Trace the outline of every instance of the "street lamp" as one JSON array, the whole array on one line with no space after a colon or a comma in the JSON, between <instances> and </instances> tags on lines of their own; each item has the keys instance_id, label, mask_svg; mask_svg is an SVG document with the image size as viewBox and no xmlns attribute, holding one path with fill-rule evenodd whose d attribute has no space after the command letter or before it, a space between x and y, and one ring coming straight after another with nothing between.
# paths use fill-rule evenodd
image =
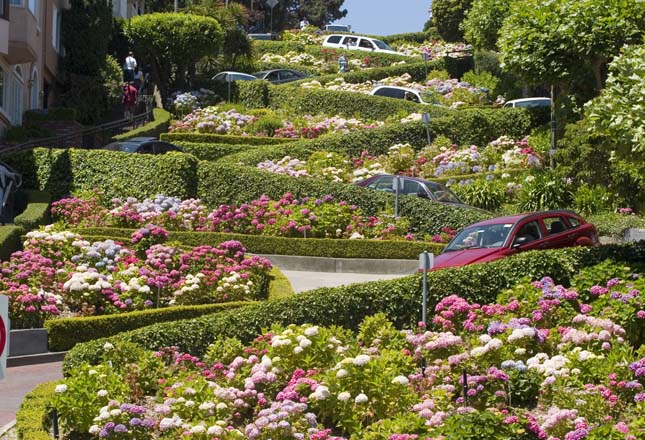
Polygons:
<instances>
[{"instance_id":1,"label":"street lamp","mask_svg":"<svg viewBox=\"0 0 645 440\"><path fill-rule=\"evenodd\" d=\"M395 192L395 219L399 219L399 201L400 191L402 188L404 181L397 175L395 175L392 184L392 188Z\"/></svg>"},{"instance_id":2,"label":"street lamp","mask_svg":"<svg viewBox=\"0 0 645 440\"><path fill-rule=\"evenodd\" d=\"M425 76L426 80L428 76L428 65L427 63L429 59L429 54L426 52L422 52L422 58L424 62L425 72Z\"/></svg>"},{"instance_id":3,"label":"street lamp","mask_svg":"<svg viewBox=\"0 0 645 440\"><path fill-rule=\"evenodd\" d=\"M428 270L432 268L434 264L434 255L424 250L419 256L419 270L423 271L422 280L422 316L421 320L425 328L427 321L427 305L428 289L427 274Z\"/></svg>"},{"instance_id":4,"label":"street lamp","mask_svg":"<svg viewBox=\"0 0 645 440\"><path fill-rule=\"evenodd\" d=\"M430 125L431 119L430 114L426 112L422 114L422 122L424 123L426 131L427 137L428 146L432 145L431 144Z\"/></svg>"}]
</instances>

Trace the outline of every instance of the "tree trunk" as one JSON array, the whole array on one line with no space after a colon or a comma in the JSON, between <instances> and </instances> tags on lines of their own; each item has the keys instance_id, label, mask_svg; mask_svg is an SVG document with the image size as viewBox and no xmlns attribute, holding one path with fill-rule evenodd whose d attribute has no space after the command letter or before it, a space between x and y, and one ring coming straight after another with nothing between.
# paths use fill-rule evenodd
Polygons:
<instances>
[{"instance_id":1,"label":"tree trunk","mask_svg":"<svg viewBox=\"0 0 645 440\"><path fill-rule=\"evenodd\" d=\"M602 68L609 58L602 56L597 56L592 59L592 69L596 85L596 89L599 93L603 89L605 80L602 73Z\"/></svg>"}]
</instances>

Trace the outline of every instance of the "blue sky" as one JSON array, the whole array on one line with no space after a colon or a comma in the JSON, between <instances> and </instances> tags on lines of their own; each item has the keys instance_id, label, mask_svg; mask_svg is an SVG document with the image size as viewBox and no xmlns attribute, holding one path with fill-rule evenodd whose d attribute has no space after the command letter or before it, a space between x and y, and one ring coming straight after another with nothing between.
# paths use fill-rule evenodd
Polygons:
<instances>
[{"instance_id":1,"label":"blue sky","mask_svg":"<svg viewBox=\"0 0 645 440\"><path fill-rule=\"evenodd\" d=\"M407 32L421 31L429 16L428 10L432 0L345 0L343 7L348 10L347 16L336 23L351 25L354 32L361 33L384 35Z\"/></svg>"}]
</instances>

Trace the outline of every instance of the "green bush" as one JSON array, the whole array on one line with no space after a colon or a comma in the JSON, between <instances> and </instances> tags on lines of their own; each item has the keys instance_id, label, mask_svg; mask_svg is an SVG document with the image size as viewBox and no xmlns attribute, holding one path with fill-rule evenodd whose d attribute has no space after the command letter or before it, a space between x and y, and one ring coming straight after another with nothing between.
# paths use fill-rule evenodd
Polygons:
<instances>
[{"instance_id":1,"label":"green bush","mask_svg":"<svg viewBox=\"0 0 645 440\"><path fill-rule=\"evenodd\" d=\"M387 259L416 259L420 253L427 250L438 254L443 248L442 244L414 241L356 240L341 239L295 238L277 237L228 233L202 232L180 232L170 231L169 240L177 241L186 246L193 247L205 244L215 244L230 240L235 240L241 242L248 252L255 254L293 255L335 258L364 258ZM97 237L119 239L126 242L134 231L129 229L115 228L85 228L77 230L83 237L89 237L93 239Z\"/></svg>"},{"instance_id":2,"label":"green bush","mask_svg":"<svg viewBox=\"0 0 645 440\"><path fill-rule=\"evenodd\" d=\"M205 315L232 309L250 304L247 302L232 302L228 303L174 307L132 312L122 314L71 318L63 318L47 320L44 325L48 333L48 344L50 351L65 351L70 349L76 344L96 339L103 338L157 323L190 319Z\"/></svg>"},{"instance_id":3,"label":"green bush","mask_svg":"<svg viewBox=\"0 0 645 440\"><path fill-rule=\"evenodd\" d=\"M166 132L169 126L171 116L169 112L161 108L154 108L153 110L154 120L142 126L119 135L114 136L111 140L116 141L123 140L139 136L153 137L158 138L161 134Z\"/></svg>"},{"instance_id":4,"label":"green bush","mask_svg":"<svg viewBox=\"0 0 645 440\"><path fill-rule=\"evenodd\" d=\"M382 312L398 327L409 326L419 321L421 305L421 275L414 275L394 280L364 283L334 288L317 289L285 299L267 301L214 315L209 315L192 320L158 324L121 334L108 339L114 344L130 342L149 350L156 350L161 347L177 345L182 350L198 356L204 353L209 344L218 339L235 337L245 342L251 341L260 331L274 324L282 325L307 323L324 326L337 325L353 329L367 316ZM428 277L428 305L431 310L438 301L449 294L458 294L468 300L483 303L492 302L501 290L511 287L525 277L536 279L550 275L556 282L568 285L571 279L581 268L593 265L608 259L629 263L643 261L645 257L645 241L633 244L527 252L492 262L429 272ZM97 362L106 339L76 345L66 356L63 367L66 374L85 362Z\"/></svg>"},{"instance_id":5,"label":"green bush","mask_svg":"<svg viewBox=\"0 0 645 440\"><path fill-rule=\"evenodd\" d=\"M37 228L42 225L48 224L51 219L49 213L49 205L51 201L51 196L46 192L30 190L26 190L25 193L27 205L24 211L14 218L14 224L20 227L25 231L30 231Z\"/></svg>"},{"instance_id":6,"label":"green bush","mask_svg":"<svg viewBox=\"0 0 645 440\"><path fill-rule=\"evenodd\" d=\"M380 37L376 37L389 44L395 42L402 42L402 41L414 43L423 43L434 38L435 36L428 32L411 32L407 33L392 34L387 36Z\"/></svg>"},{"instance_id":7,"label":"green bush","mask_svg":"<svg viewBox=\"0 0 645 440\"><path fill-rule=\"evenodd\" d=\"M26 125L36 124L48 121L75 121L77 118L76 110L72 108L56 107L49 107L46 111L40 110L29 110L24 113L24 121Z\"/></svg>"},{"instance_id":8,"label":"green bush","mask_svg":"<svg viewBox=\"0 0 645 440\"><path fill-rule=\"evenodd\" d=\"M627 215L609 212L589 216L585 219L596 226L599 235L622 238L625 231L630 228L645 228L645 218L634 215Z\"/></svg>"},{"instance_id":9,"label":"green bush","mask_svg":"<svg viewBox=\"0 0 645 440\"><path fill-rule=\"evenodd\" d=\"M238 86L237 100L244 103L249 108L260 108L267 107L270 82L266 81L244 81L242 82L238 82L237 86Z\"/></svg>"},{"instance_id":10,"label":"green bush","mask_svg":"<svg viewBox=\"0 0 645 440\"><path fill-rule=\"evenodd\" d=\"M228 143L203 143L179 141L173 141L173 143L182 149L185 153L193 155L199 160L212 161L218 160L226 156L254 149L262 148L264 147L255 147L248 145L226 144Z\"/></svg>"},{"instance_id":11,"label":"green bush","mask_svg":"<svg viewBox=\"0 0 645 440\"><path fill-rule=\"evenodd\" d=\"M466 204L490 211L496 211L500 208L502 204L506 202L507 196L506 185L502 182L493 180L477 179L471 184L461 186L459 185L451 186L451 188L459 197Z\"/></svg>"},{"instance_id":12,"label":"green bush","mask_svg":"<svg viewBox=\"0 0 645 440\"><path fill-rule=\"evenodd\" d=\"M564 179L550 172L537 174L533 180L526 181L519 192L517 205L519 211L525 212L564 208L568 207L571 201L571 191Z\"/></svg>"},{"instance_id":13,"label":"green bush","mask_svg":"<svg viewBox=\"0 0 645 440\"><path fill-rule=\"evenodd\" d=\"M22 227L6 225L4 226L0 226L0 260L7 261L12 253L20 249L21 247L21 236L23 232Z\"/></svg>"},{"instance_id":14,"label":"green bush","mask_svg":"<svg viewBox=\"0 0 645 440\"><path fill-rule=\"evenodd\" d=\"M252 136L245 136L225 135L210 133L192 133L173 132L160 135L160 139L169 142L178 142L209 143L230 144L251 146L256 145L270 145L290 143L294 142L294 139L284 138L275 138ZM245 83L249 83L253 81L245 81Z\"/></svg>"},{"instance_id":15,"label":"green bush","mask_svg":"<svg viewBox=\"0 0 645 440\"><path fill-rule=\"evenodd\" d=\"M25 396L16 415L16 423L15 428L18 438L22 440L51 440L52 437L50 433L51 425L50 413L52 409L51 404L57 382L47 382L38 385Z\"/></svg>"},{"instance_id":16,"label":"green bush","mask_svg":"<svg viewBox=\"0 0 645 440\"><path fill-rule=\"evenodd\" d=\"M437 28L438 33L444 40L452 42L463 41L463 33L460 27L471 4L471 0L434 0L431 4L431 12L433 23Z\"/></svg>"},{"instance_id":17,"label":"green bush","mask_svg":"<svg viewBox=\"0 0 645 440\"><path fill-rule=\"evenodd\" d=\"M591 187L583 183L573 194L573 203L576 210L578 212L582 215L587 216L609 210L611 207L611 195L605 187L599 186Z\"/></svg>"},{"instance_id":18,"label":"green bush","mask_svg":"<svg viewBox=\"0 0 645 440\"><path fill-rule=\"evenodd\" d=\"M338 201L343 200L360 207L367 215L377 215L384 210L394 208L394 195L347 184L336 183L318 179L296 178L271 173L253 168L231 164L200 162L198 197L211 207L221 204L240 204L256 199L264 193L273 199L278 199L288 191L297 198L306 197L318 198L330 194ZM446 226L457 229L487 217L486 214L471 209L459 208L406 195L400 199L400 215L408 218L412 230L417 233L434 235L440 232L441 228Z\"/></svg>"}]
</instances>

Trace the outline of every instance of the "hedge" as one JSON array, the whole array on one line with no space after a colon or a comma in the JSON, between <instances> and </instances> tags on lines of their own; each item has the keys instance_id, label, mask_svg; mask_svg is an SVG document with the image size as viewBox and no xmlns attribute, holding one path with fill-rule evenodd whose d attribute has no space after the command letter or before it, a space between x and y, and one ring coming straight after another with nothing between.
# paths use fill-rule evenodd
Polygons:
<instances>
[{"instance_id":1,"label":"hedge","mask_svg":"<svg viewBox=\"0 0 645 440\"><path fill-rule=\"evenodd\" d=\"M245 342L251 341L258 333L274 324L286 325L307 323L324 326L337 325L353 329L367 316L382 312L398 327L410 326L419 320L421 305L421 275L413 275L395 280L364 283L338 287L317 289L284 299L267 301L192 320L158 324L121 334L114 337L77 345L66 356L63 367L65 375L69 375L74 368L86 362L95 363L99 361L103 346L107 339L114 344L130 341L150 351L167 346L179 346L180 350L200 356L212 341L233 336ZM536 279L549 275L557 282L567 285L572 277L582 268L610 259L627 263L639 262L645 260L645 242L630 244L527 252L493 262L433 271L428 274L428 305L431 310L441 298L451 294L457 294L470 301L482 303L491 302L501 290L511 287L525 277Z\"/></svg>"},{"instance_id":2,"label":"hedge","mask_svg":"<svg viewBox=\"0 0 645 440\"><path fill-rule=\"evenodd\" d=\"M226 156L245 152L251 149L264 148L262 147L257 147L244 144L212 143L204 142L171 141L171 142L181 148L185 153L190 154L200 160L211 161L216 161Z\"/></svg>"},{"instance_id":3,"label":"hedge","mask_svg":"<svg viewBox=\"0 0 645 440\"><path fill-rule=\"evenodd\" d=\"M120 314L71 318L60 318L45 321L44 325L48 334L48 345L50 351L65 351L71 349L75 344L106 337L161 322L176 321L184 319L191 319L208 314L212 314L250 304L250 302L230 302L225 303L189 306L182 306L132 312Z\"/></svg>"},{"instance_id":4,"label":"hedge","mask_svg":"<svg viewBox=\"0 0 645 440\"><path fill-rule=\"evenodd\" d=\"M16 420L15 429L18 439L25 440L51 440L52 436L50 432L51 426L50 414L51 410L51 404L57 383L53 381L44 383L38 385L25 396L16 415Z\"/></svg>"},{"instance_id":5,"label":"hedge","mask_svg":"<svg viewBox=\"0 0 645 440\"><path fill-rule=\"evenodd\" d=\"M77 118L77 114L76 109L72 108L58 107L53 107L46 110L48 111L36 110L29 110L24 113L24 120L26 125L31 125L49 121L75 121Z\"/></svg>"},{"instance_id":6,"label":"hedge","mask_svg":"<svg viewBox=\"0 0 645 440\"><path fill-rule=\"evenodd\" d=\"M275 174L249 167L226 163L201 162L198 171L199 178L198 197L209 206L216 206L220 204L241 204L255 199L264 194L274 199L278 199L288 192L299 198L303 197L320 198L330 193L337 201L343 200L360 207L367 215L378 215L384 210L393 209L394 203L393 195L348 184L335 183L318 179L298 178ZM440 232L441 228L446 226L457 229L488 217L485 213L471 209L459 208L411 196L400 197L400 215L408 218L412 231L424 234L435 234Z\"/></svg>"},{"instance_id":7,"label":"hedge","mask_svg":"<svg viewBox=\"0 0 645 440\"><path fill-rule=\"evenodd\" d=\"M179 153L170 153L158 156L116 152L104 150L82 150L72 149L64 150L38 148L28 151L7 155L3 160L22 174L24 187L43 190L49 192L55 200L76 190L88 190L99 189L105 192L107 198L131 196L141 198L158 194L187 198L194 197L197 183L195 179L196 174L197 160L192 156Z\"/></svg>"},{"instance_id":8,"label":"hedge","mask_svg":"<svg viewBox=\"0 0 645 440\"><path fill-rule=\"evenodd\" d=\"M119 135L113 136L112 141L119 141L135 137L153 137L158 138L163 133L167 131L170 123L171 115L169 112L161 108L154 108L153 110L154 120L142 126Z\"/></svg>"},{"instance_id":9,"label":"hedge","mask_svg":"<svg viewBox=\"0 0 645 440\"><path fill-rule=\"evenodd\" d=\"M49 207L51 200L50 194L46 192L33 190L24 190L27 205L23 212L14 218L14 224L25 231L29 231L36 229L40 226L50 223Z\"/></svg>"},{"instance_id":10,"label":"hedge","mask_svg":"<svg viewBox=\"0 0 645 440\"><path fill-rule=\"evenodd\" d=\"M11 254L21 248L21 236L25 230L18 226L6 225L4 226L0 226L0 260L6 261L10 258Z\"/></svg>"},{"instance_id":11,"label":"hedge","mask_svg":"<svg viewBox=\"0 0 645 440\"><path fill-rule=\"evenodd\" d=\"M212 143L242 145L276 145L294 142L294 139L286 138L265 137L251 136L246 136L224 135L212 133L197 133L175 132L161 134L160 139L165 141L172 142L182 141L187 142ZM253 83L253 81L246 81L242 83ZM261 83L259 80L257 83Z\"/></svg>"},{"instance_id":12,"label":"hedge","mask_svg":"<svg viewBox=\"0 0 645 440\"><path fill-rule=\"evenodd\" d=\"M177 241L186 246L197 246L207 244L215 244L230 240L235 240L241 242L249 253L258 254L292 255L339 258L417 259L418 255L425 250L438 253L443 249L443 245L438 243L413 241L328 239L316 238L292 238L229 233L170 231L168 240ZM83 238L102 237L108 237L124 241L129 239L134 230L121 228L85 228L76 230Z\"/></svg>"}]
</instances>

